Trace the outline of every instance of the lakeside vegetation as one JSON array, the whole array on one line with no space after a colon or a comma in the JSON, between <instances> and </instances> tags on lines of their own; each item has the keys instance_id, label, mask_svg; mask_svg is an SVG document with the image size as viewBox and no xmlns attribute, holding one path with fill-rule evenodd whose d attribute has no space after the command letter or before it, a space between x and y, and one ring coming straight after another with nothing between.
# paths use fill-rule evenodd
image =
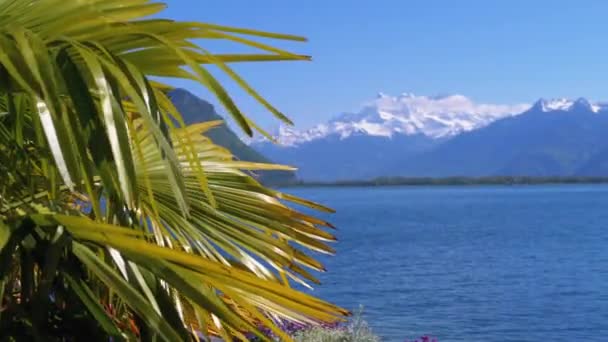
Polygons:
<instances>
[{"instance_id":1,"label":"lakeside vegetation","mask_svg":"<svg viewBox=\"0 0 608 342\"><path fill-rule=\"evenodd\" d=\"M315 182L299 181L291 183L282 184L283 187L364 187L389 186L444 186L448 185L459 186L490 185L532 185L555 184L601 184L608 183L608 177L543 177L521 176L494 176L490 177L447 177L443 178L423 177L381 177L369 180L349 180L329 182Z\"/></svg>"}]
</instances>

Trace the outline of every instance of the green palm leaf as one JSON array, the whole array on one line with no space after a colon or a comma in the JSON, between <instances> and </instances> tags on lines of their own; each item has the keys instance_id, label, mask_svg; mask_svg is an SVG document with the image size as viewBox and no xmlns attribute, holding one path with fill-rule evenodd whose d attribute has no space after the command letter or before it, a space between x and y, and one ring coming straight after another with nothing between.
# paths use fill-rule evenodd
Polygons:
<instances>
[{"instance_id":1,"label":"green palm leaf","mask_svg":"<svg viewBox=\"0 0 608 342\"><path fill-rule=\"evenodd\" d=\"M262 43L257 38L302 41L302 37L202 23L179 22L148 18L166 7L162 3L146 0L99 0L77 1L41 0L0 0L0 304L8 309L0 315L0 330L5 334L35 339L70 336L76 339L113 336L120 339L159 339L171 341L194 339L192 331L229 338L244 338L244 333L254 331L263 323L284 339L290 339L272 321L278 318L310 323L340 320L347 311L291 288L290 281L302 284L319 283L313 272L325 270L306 250L333 254L331 224L290 207L289 202L330 213L330 208L264 187L250 173L255 170L293 170L286 166L237 161L227 149L214 144L205 134L220 122L203 122L188 127L167 96L172 87L149 78L155 76L196 80L209 89L245 132L267 134L246 116L207 67L217 66L280 121L291 122L230 68L230 63L306 60L310 58ZM224 40L260 50L250 54L215 54L202 47L207 40Z\"/></svg>"}]
</instances>

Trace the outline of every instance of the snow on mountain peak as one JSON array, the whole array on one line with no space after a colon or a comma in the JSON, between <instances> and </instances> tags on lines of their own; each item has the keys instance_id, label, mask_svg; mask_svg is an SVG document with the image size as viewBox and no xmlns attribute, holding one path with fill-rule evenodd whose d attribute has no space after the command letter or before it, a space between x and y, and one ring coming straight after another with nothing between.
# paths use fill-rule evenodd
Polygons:
<instances>
[{"instance_id":1,"label":"snow on mountain peak","mask_svg":"<svg viewBox=\"0 0 608 342\"><path fill-rule=\"evenodd\" d=\"M534 105L539 109L544 112L559 111L570 111L574 108L584 108L593 112L597 113L602 110L606 106L602 105L593 103L582 97L575 100L565 98L547 99L542 98Z\"/></svg>"},{"instance_id":2,"label":"snow on mountain peak","mask_svg":"<svg viewBox=\"0 0 608 342\"><path fill-rule=\"evenodd\" d=\"M571 107L574 102L571 100L564 98L548 99L541 98L538 103L542 111L545 112L560 110L567 110Z\"/></svg>"},{"instance_id":3,"label":"snow on mountain peak","mask_svg":"<svg viewBox=\"0 0 608 342\"><path fill-rule=\"evenodd\" d=\"M375 136L391 137L395 134L415 135L421 134L434 138L440 138L453 136L463 132L479 128L503 117L519 114L531 107L527 104L505 105L477 103L463 95L455 94L430 97L415 95L411 93L403 93L397 96L391 96L380 92L375 99L365 103L357 113L345 113L336 117L324 124L320 124L308 130L300 131L285 127L280 127L277 138L280 143L286 146L291 146L333 135L343 139L355 134L363 134Z\"/></svg>"}]
</instances>

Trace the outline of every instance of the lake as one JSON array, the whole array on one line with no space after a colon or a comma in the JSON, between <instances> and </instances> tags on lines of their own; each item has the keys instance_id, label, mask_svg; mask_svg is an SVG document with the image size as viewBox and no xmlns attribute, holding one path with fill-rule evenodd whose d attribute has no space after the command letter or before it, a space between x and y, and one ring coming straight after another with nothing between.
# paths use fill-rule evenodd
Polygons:
<instances>
[{"instance_id":1,"label":"lake","mask_svg":"<svg viewBox=\"0 0 608 342\"><path fill-rule=\"evenodd\" d=\"M337 214L324 216L338 227L337 256L321 258L329 270L320 276L323 284L315 288L314 294L350 309L363 305L365 317L374 331L388 341L401 341L427 334L438 337L440 341L608 341L608 185L556 185L552 186L514 186L443 187L293 188L286 191L326 204L337 210Z\"/></svg>"}]
</instances>

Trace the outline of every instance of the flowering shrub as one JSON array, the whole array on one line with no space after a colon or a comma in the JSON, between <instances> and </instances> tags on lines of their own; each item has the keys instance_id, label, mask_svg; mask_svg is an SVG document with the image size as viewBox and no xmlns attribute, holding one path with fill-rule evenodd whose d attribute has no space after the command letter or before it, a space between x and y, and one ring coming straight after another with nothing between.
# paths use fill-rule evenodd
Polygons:
<instances>
[{"instance_id":1,"label":"flowering shrub","mask_svg":"<svg viewBox=\"0 0 608 342\"><path fill-rule=\"evenodd\" d=\"M293 335L295 341L298 342L379 342L380 338L373 334L367 323L363 320L360 314L357 314L351 322L344 326L338 326L330 328L324 327L313 327L312 329L302 330Z\"/></svg>"},{"instance_id":2,"label":"flowering shrub","mask_svg":"<svg viewBox=\"0 0 608 342\"><path fill-rule=\"evenodd\" d=\"M294 336L310 331L315 330L334 331L338 331L344 329L344 328L340 323L326 324L310 325L312 324L305 324L289 321L280 321L274 323L290 336ZM281 340L269 329L269 328L262 326L259 329L264 335L272 338L277 341ZM249 334L249 342L256 342L261 340L253 334Z\"/></svg>"},{"instance_id":3,"label":"flowering shrub","mask_svg":"<svg viewBox=\"0 0 608 342\"><path fill-rule=\"evenodd\" d=\"M279 327L289 335L297 342L380 342L381 338L373 333L362 316L363 309L361 307L355 314L352 320L346 324L335 323L331 324L321 324L317 325L303 324L290 321L286 321L274 322ZM414 340L407 339L403 342L438 342L439 339L426 335ZM270 329L261 326L261 331L267 336L276 341L281 341L278 337L274 335ZM260 339L251 335L250 340L252 342L260 341Z\"/></svg>"}]
</instances>

